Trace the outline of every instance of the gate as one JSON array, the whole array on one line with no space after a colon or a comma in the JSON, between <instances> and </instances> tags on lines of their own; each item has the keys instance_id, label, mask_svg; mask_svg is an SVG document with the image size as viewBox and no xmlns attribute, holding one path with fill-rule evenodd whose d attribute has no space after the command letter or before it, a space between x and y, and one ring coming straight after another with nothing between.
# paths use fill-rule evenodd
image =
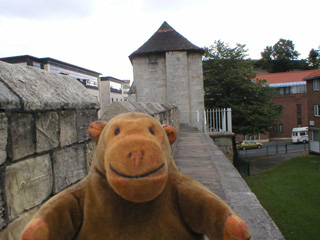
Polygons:
<instances>
[{"instance_id":1,"label":"gate","mask_svg":"<svg viewBox=\"0 0 320 240\"><path fill-rule=\"evenodd\" d=\"M231 108L222 108L220 109L206 109L204 112L204 129L206 134L209 133L232 133L232 113Z\"/></svg>"}]
</instances>

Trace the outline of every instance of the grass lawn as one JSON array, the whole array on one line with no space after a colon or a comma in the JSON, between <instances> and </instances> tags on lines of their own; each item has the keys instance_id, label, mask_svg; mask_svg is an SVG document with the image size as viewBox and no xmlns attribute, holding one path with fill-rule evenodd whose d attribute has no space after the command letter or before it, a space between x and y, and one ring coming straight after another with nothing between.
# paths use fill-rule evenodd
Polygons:
<instances>
[{"instance_id":1,"label":"grass lawn","mask_svg":"<svg viewBox=\"0 0 320 240\"><path fill-rule=\"evenodd\" d=\"M245 179L250 188L256 195L260 202L275 222L286 239L287 240L320 240L320 157L316 156L302 156L294 158L271 169L252 176Z\"/></svg>"}]
</instances>

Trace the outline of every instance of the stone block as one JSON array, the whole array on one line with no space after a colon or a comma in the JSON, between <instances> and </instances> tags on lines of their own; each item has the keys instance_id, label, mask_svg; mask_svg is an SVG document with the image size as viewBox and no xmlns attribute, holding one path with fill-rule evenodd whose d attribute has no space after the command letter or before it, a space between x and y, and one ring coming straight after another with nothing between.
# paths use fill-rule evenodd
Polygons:
<instances>
[{"instance_id":1,"label":"stone block","mask_svg":"<svg viewBox=\"0 0 320 240\"><path fill-rule=\"evenodd\" d=\"M64 189L70 185L81 179L87 175L86 161L86 157L85 144L76 145L71 147L56 151L53 154L54 182L54 193L57 193Z\"/></svg>"},{"instance_id":2,"label":"stone block","mask_svg":"<svg viewBox=\"0 0 320 240\"><path fill-rule=\"evenodd\" d=\"M130 106L133 110L134 109L131 103L132 102L127 101L125 102L113 102L103 114L101 117L101 120L104 121L108 121L113 117L119 114L123 113L130 112Z\"/></svg>"},{"instance_id":3,"label":"stone block","mask_svg":"<svg viewBox=\"0 0 320 240\"><path fill-rule=\"evenodd\" d=\"M53 181L52 174L52 167L49 155L44 155L16 163L6 167L5 178L5 188L8 211L9 221L11 221L19 216L23 212L32 208L38 205L42 202L49 197L52 192Z\"/></svg>"},{"instance_id":4,"label":"stone block","mask_svg":"<svg viewBox=\"0 0 320 240\"><path fill-rule=\"evenodd\" d=\"M33 114L27 113L14 113L9 116L9 136L10 136L8 144L9 144L9 149L8 153L10 158L16 160L29 155L35 153L35 124Z\"/></svg>"},{"instance_id":5,"label":"stone block","mask_svg":"<svg viewBox=\"0 0 320 240\"><path fill-rule=\"evenodd\" d=\"M153 115L153 112L147 107L145 103L141 102L130 102L130 103L134 108L135 109L134 112L138 112L145 113L151 115Z\"/></svg>"},{"instance_id":6,"label":"stone block","mask_svg":"<svg viewBox=\"0 0 320 240\"><path fill-rule=\"evenodd\" d=\"M89 139L88 128L91 122L96 121L98 118L97 114L97 110L90 109L86 109L84 110L79 110L77 113L77 131L78 137L77 135L78 141L79 142L83 142Z\"/></svg>"},{"instance_id":7,"label":"stone block","mask_svg":"<svg viewBox=\"0 0 320 240\"><path fill-rule=\"evenodd\" d=\"M73 143L77 142L77 116L76 111L62 111L60 115L60 143L62 147L73 144Z\"/></svg>"},{"instance_id":8,"label":"stone block","mask_svg":"<svg viewBox=\"0 0 320 240\"><path fill-rule=\"evenodd\" d=\"M5 113L0 113L0 165L4 163L6 159L7 155L6 149L7 145L8 127L8 120Z\"/></svg>"},{"instance_id":9,"label":"stone block","mask_svg":"<svg viewBox=\"0 0 320 240\"><path fill-rule=\"evenodd\" d=\"M0 109L17 109L21 108L20 100L19 99L15 94L11 92L3 82L0 82Z\"/></svg>"},{"instance_id":10,"label":"stone block","mask_svg":"<svg viewBox=\"0 0 320 240\"><path fill-rule=\"evenodd\" d=\"M96 145L97 145L95 141L91 140L86 143L86 160L87 168L87 172L89 172L93 160L96 147Z\"/></svg>"},{"instance_id":11,"label":"stone block","mask_svg":"<svg viewBox=\"0 0 320 240\"><path fill-rule=\"evenodd\" d=\"M38 113L36 119L36 150L38 153L49 150L55 148L59 146L59 117L57 112L51 111L50 112Z\"/></svg>"},{"instance_id":12,"label":"stone block","mask_svg":"<svg viewBox=\"0 0 320 240\"><path fill-rule=\"evenodd\" d=\"M19 240L21 236L22 232L27 224L28 223L39 208L37 207L23 214L17 219L8 225L7 228L6 228L1 231L0 232L0 239L5 240Z\"/></svg>"},{"instance_id":13,"label":"stone block","mask_svg":"<svg viewBox=\"0 0 320 240\"><path fill-rule=\"evenodd\" d=\"M0 169L0 230L6 226L7 224L6 215L5 211L6 211L5 207L4 196L4 187L3 176L4 172L2 170L4 169Z\"/></svg>"},{"instance_id":14,"label":"stone block","mask_svg":"<svg viewBox=\"0 0 320 240\"><path fill-rule=\"evenodd\" d=\"M264 208L259 204L252 204L254 205L246 204L241 204L243 205L237 206L233 209L237 215L243 219L247 224L249 228L252 235L252 239L271 240L285 240L285 239L279 229Z\"/></svg>"}]
</instances>

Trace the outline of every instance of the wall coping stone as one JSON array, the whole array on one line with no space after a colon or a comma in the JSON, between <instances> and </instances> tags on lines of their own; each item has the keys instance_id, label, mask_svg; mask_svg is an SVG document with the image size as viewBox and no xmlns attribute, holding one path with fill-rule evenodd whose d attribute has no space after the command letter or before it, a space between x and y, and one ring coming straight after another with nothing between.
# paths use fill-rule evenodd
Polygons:
<instances>
[{"instance_id":1,"label":"wall coping stone","mask_svg":"<svg viewBox=\"0 0 320 240\"><path fill-rule=\"evenodd\" d=\"M99 104L97 98L88 92L86 88L78 81L72 77L54 73L28 66L24 66L16 64L10 64L0 61L0 109L9 110L20 110L29 111L42 110L69 109L98 108Z\"/></svg>"},{"instance_id":2,"label":"wall coping stone","mask_svg":"<svg viewBox=\"0 0 320 240\"><path fill-rule=\"evenodd\" d=\"M172 104L161 104L152 102L148 103L136 102L126 101L118 102L113 102L109 107L106 112L102 115L101 119L105 121L109 121L112 117L117 115L121 113L130 112L140 112L148 114L152 116L156 114L163 113L168 110L174 108L176 108L176 106Z\"/></svg>"},{"instance_id":3,"label":"wall coping stone","mask_svg":"<svg viewBox=\"0 0 320 240\"><path fill-rule=\"evenodd\" d=\"M277 240L283 240L284 238L281 232L267 212L260 203L256 196L250 189L239 173L227 158L214 143L208 135L200 134L202 142L205 146L210 156L211 161L217 170L217 178L220 182L226 198L224 199L231 207L249 226L253 239L268 240L272 239Z\"/></svg>"}]
</instances>

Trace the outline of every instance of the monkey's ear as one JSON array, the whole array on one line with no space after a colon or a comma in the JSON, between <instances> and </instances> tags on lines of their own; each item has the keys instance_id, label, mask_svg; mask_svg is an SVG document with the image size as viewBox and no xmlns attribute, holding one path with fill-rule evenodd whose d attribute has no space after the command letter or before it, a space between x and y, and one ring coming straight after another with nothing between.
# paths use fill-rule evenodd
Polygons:
<instances>
[{"instance_id":1,"label":"monkey's ear","mask_svg":"<svg viewBox=\"0 0 320 240\"><path fill-rule=\"evenodd\" d=\"M92 122L88 128L88 131L91 138L92 139L97 142L98 142L100 135L103 129L107 123L108 122L100 121L94 121L96 122Z\"/></svg>"},{"instance_id":2,"label":"monkey's ear","mask_svg":"<svg viewBox=\"0 0 320 240\"><path fill-rule=\"evenodd\" d=\"M169 125L163 125L163 127L168 137L170 144L173 144L175 141L177 137L177 133L175 128L173 126Z\"/></svg>"}]
</instances>

